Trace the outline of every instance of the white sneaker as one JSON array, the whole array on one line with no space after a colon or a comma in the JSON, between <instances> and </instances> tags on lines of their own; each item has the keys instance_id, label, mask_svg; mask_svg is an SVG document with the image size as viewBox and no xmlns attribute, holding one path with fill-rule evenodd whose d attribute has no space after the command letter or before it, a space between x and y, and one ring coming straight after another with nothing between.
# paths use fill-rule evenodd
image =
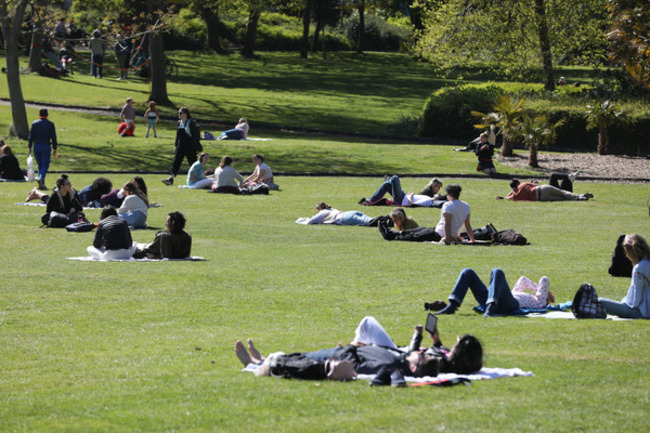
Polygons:
<instances>
[{"instance_id":1,"label":"white sneaker","mask_svg":"<svg viewBox=\"0 0 650 433\"><path fill-rule=\"evenodd\" d=\"M574 172L573 172L568 175L568 179L572 182L574 182L576 178L580 172L579 170Z\"/></svg>"}]
</instances>

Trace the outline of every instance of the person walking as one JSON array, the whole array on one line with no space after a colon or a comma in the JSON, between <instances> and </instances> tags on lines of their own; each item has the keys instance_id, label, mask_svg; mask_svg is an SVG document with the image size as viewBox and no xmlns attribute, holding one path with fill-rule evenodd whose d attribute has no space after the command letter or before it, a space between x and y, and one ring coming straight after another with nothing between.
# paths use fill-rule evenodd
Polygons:
<instances>
[{"instance_id":1,"label":"person walking","mask_svg":"<svg viewBox=\"0 0 650 433\"><path fill-rule=\"evenodd\" d=\"M37 162L39 175L38 180L38 189L42 190L46 190L45 182L45 178L49 168L51 159L50 154L56 155L57 141L55 126L48 118L48 110L42 107L39 111L39 119L33 122L31 125L28 137L28 153L32 155L32 145L34 148L34 156Z\"/></svg>"}]
</instances>

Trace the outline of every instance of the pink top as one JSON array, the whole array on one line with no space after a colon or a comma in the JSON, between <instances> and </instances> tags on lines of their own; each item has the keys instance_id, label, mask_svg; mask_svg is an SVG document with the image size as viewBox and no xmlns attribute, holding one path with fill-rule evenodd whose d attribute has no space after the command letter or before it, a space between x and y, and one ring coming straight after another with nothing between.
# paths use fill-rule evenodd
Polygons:
<instances>
[{"instance_id":1,"label":"pink top","mask_svg":"<svg viewBox=\"0 0 650 433\"><path fill-rule=\"evenodd\" d=\"M547 299L550 285L549 279L545 276L541 278L538 284L536 284L531 280L524 276L520 276L512 290L512 295L519 303L520 308L525 308L540 309L544 308L549 304Z\"/></svg>"}]
</instances>

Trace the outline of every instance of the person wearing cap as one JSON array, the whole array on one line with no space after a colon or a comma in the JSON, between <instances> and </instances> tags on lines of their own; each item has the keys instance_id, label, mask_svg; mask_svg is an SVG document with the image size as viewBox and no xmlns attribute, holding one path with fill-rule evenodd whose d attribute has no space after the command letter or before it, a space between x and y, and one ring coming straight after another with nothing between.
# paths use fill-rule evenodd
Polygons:
<instances>
[{"instance_id":1,"label":"person wearing cap","mask_svg":"<svg viewBox=\"0 0 650 433\"><path fill-rule=\"evenodd\" d=\"M33 122L31 125L28 137L28 153L32 155L32 145L34 148L34 154L38 167L38 188L42 190L46 190L45 182L45 178L49 169L51 158L49 153L56 154L57 145L57 141L55 125L48 118L48 110L42 107L39 111L39 119Z\"/></svg>"}]
</instances>

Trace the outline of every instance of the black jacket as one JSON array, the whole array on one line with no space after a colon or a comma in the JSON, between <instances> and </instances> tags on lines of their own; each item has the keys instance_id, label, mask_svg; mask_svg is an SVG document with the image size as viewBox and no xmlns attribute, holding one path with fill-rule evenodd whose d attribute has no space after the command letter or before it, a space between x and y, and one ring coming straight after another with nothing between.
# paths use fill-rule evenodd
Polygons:
<instances>
[{"instance_id":1,"label":"black jacket","mask_svg":"<svg viewBox=\"0 0 650 433\"><path fill-rule=\"evenodd\" d=\"M126 221L114 215L110 215L99 222L95 235L93 243L93 246L98 249L112 250L127 249L131 247L132 241L130 230Z\"/></svg>"}]
</instances>

